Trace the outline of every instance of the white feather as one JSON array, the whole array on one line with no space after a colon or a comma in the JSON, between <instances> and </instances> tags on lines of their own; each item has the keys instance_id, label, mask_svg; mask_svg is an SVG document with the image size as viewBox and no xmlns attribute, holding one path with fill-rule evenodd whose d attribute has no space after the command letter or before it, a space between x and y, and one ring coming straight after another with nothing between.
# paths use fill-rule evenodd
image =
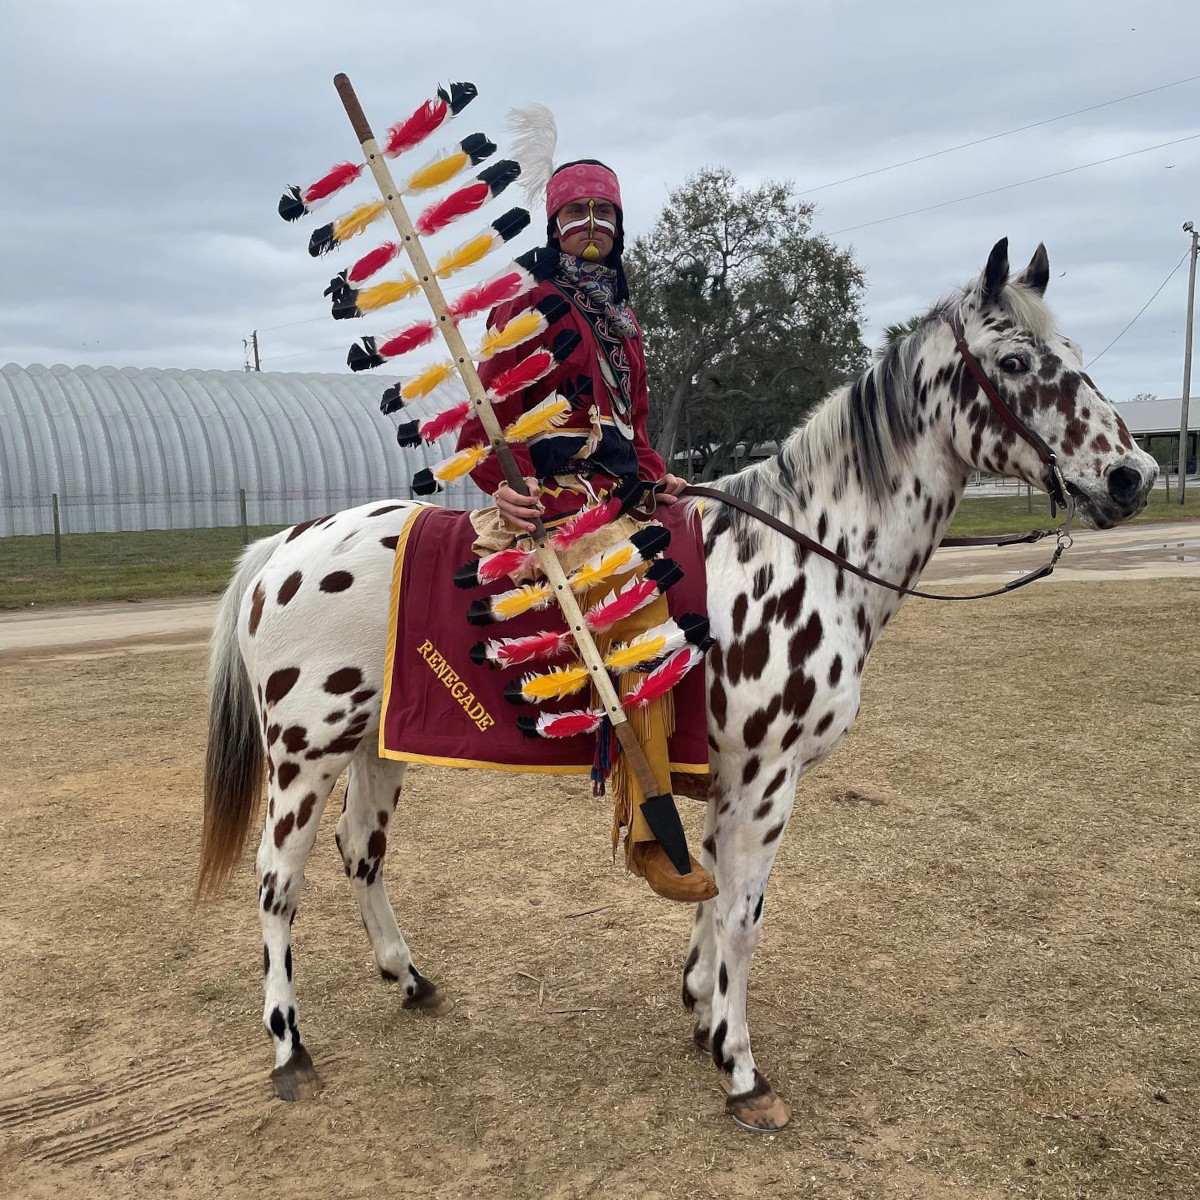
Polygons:
<instances>
[{"instance_id":1,"label":"white feather","mask_svg":"<svg viewBox=\"0 0 1200 1200\"><path fill-rule=\"evenodd\" d=\"M521 165L521 187L530 205L536 205L544 196L546 187L553 172L557 138L557 126L552 110L540 104L532 104L524 108L511 110L506 119L513 138L511 154Z\"/></svg>"}]
</instances>

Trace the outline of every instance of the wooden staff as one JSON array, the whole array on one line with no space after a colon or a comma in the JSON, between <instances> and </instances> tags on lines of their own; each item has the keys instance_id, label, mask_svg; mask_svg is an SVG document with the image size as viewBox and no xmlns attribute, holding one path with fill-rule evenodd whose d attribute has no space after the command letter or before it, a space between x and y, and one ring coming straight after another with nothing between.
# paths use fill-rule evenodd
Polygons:
<instances>
[{"instance_id":1,"label":"wooden staff","mask_svg":"<svg viewBox=\"0 0 1200 1200\"><path fill-rule=\"evenodd\" d=\"M365 156L447 344L509 486L522 495L530 494L460 331L447 314L447 306L441 288L408 215L388 167L346 73L338 73L333 81ZM540 517L534 515L534 546L543 572L553 586L556 599L635 778L647 800L656 797L659 786L620 701Z\"/></svg>"}]
</instances>

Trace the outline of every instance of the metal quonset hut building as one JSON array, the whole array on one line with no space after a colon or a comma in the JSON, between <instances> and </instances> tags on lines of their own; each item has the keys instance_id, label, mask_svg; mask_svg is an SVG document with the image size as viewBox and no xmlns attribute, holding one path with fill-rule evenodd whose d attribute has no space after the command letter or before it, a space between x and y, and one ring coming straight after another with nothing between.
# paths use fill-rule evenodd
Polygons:
<instances>
[{"instance_id":1,"label":"metal quonset hut building","mask_svg":"<svg viewBox=\"0 0 1200 1200\"><path fill-rule=\"evenodd\" d=\"M404 451L395 444L395 418L379 413L380 394L394 379L353 375L161 369L8 365L0 369L0 536L53 532L53 495L57 495L64 533L239 525L239 491L244 488L250 525L285 525L376 499L411 497L411 475L453 452L452 438L435 446ZM472 508L486 502L466 477L435 498L451 507ZM405 413L423 415L416 404Z\"/></svg>"}]
</instances>

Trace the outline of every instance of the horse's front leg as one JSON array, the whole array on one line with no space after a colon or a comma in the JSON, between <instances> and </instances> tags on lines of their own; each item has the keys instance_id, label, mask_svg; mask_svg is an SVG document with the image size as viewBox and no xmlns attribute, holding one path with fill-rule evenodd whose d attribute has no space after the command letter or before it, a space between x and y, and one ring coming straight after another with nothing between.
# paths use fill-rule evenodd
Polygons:
<instances>
[{"instance_id":1,"label":"horse's front leg","mask_svg":"<svg viewBox=\"0 0 1200 1200\"><path fill-rule=\"evenodd\" d=\"M750 967L761 931L766 887L785 825L794 805L797 771L794 764L776 761L746 778L750 769L721 770L722 777L740 781L718 801L711 844L715 852L715 873L720 891L713 908L715 975L711 1004L711 1052L715 1065L730 1078L726 1109L741 1126L760 1132L781 1129L789 1120L789 1110L757 1068L751 1051L747 1012L747 996Z\"/></svg>"},{"instance_id":2,"label":"horse's front leg","mask_svg":"<svg viewBox=\"0 0 1200 1200\"><path fill-rule=\"evenodd\" d=\"M716 975L715 961L717 949L715 927L716 898L697 905L682 974L682 1003L692 1014L694 1023L693 1036L696 1045L707 1055L711 1048L712 999ZM715 836L718 801L711 798L708 803L700 861L715 879Z\"/></svg>"}]
</instances>

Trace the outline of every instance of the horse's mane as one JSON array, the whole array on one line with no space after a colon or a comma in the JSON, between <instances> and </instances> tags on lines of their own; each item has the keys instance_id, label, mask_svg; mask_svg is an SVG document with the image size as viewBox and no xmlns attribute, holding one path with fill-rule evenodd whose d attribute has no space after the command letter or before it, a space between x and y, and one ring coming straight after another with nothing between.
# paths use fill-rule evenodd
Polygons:
<instances>
[{"instance_id":1,"label":"horse's mane","mask_svg":"<svg viewBox=\"0 0 1200 1200\"><path fill-rule=\"evenodd\" d=\"M891 482L910 460L918 437L917 412L913 383L924 343L944 320L979 300L978 284L942 299L927 312L908 335L882 348L870 366L855 380L836 388L803 423L792 431L773 456L715 482L717 488L762 507L785 512L797 508L801 488L808 482L832 484L847 469L847 456L855 463L869 498L884 503L891 494ZM994 307L1039 341L1049 340L1056 330L1053 319L1040 294L1017 281L1006 285ZM732 509L729 516L737 525L749 519Z\"/></svg>"}]
</instances>

